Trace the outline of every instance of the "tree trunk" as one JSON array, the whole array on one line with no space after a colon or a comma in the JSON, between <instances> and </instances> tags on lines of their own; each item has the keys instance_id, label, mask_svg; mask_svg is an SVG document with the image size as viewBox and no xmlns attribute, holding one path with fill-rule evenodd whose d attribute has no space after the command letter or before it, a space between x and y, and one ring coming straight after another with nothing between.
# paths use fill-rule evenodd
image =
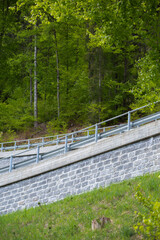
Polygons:
<instances>
[{"instance_id":1,"label":"tree trunk","mask_svg":"<svg viewBox=\"0 0 160 240\"><path fill-rule=\"evenodd\" d=\"M58 119L60 116L60 79L59 64L59 59L58 48L57 41L56 30L54 30L55 43L56 51L56 64L57 78L57 105L58 115Z\"/></svg>"},{"instance_id":2,"label":"tree trunk","mask_svg":"<svg viewBox=\"0 0 160 240\"><path fill-rule=\"evenodd\" d=\"M67 87L66 91L67 97L67 102L68 100L69 86L68 71L69 73L69 63L68 58L69 60L68 51L68 46L69 36L69 32L68 23L67 26L67 34L66 38L67 42L67 53L66 58L67 58L66 62L67 74Z\"/></svg>"},{"instance_id":3,"label":"tree trunk","mask_svg":"<svg viewBox=\"0 0 160 240\"><path fill-rule=\"evenodd\" d=\"M32 91L32 69L30 69L30 106L32 107L33 100Z\"/></svg>"},{"instance_id":4,"label":"tree trunk","mask_svg":"<svg viewBox=\"0 0 160 240\"><path fill-rule=\"evenodd\" d=\"M101 73L102 69L102 65L101 67L102 63L102 55L101 57L102 53L101 48L99 48L99 123L101 119L100 118L101 109L100 106L101 108L102 95L101 97L102 91L101 85L102 81L102 71Z\"/></svg>"},{"instance_id":5,"label":"tree trunk","mask_svg":"<svg viewBox=\"0 0 160 240\"><path fill-rule=\"evenodd\" d=\"M0 51L2 47L2 40L4 35L5 29L4 30L5 22L5 0L3 0L2 3L2 20L0 21L2 21L1 25L0 34Z\"/></svg>"},{"instance_id":6,"label":"tree trunk","mask_svg":"<svg viewBox=\"0 0 160 240\"><path fill-rule=\"evenodd\" d=\"M37 99L37 37L35 34L35 39L34 54L34 127L37 128L38 124L37 119L38 115L37 104L38 97Z\"/></svg>"},{"instance_id":7,"label":"tree trunk","mask_svg":"<svg viewBox=\"0 0 160 240\"><path fill-rule=\"evenodd\" d=\"M124 62L124 83L128 82L127 81L127 58L125 53Z\"/></svg>"}]
</instances>

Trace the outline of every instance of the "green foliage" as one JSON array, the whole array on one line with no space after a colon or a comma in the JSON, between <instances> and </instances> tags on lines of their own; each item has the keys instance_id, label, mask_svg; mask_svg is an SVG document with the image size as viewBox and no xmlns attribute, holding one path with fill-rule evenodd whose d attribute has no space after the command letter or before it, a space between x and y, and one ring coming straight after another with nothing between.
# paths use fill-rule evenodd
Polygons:
<instances>
[{"instance_id":1,"label":"green foliage","mask_svg":"<svg viewBox=\"0 0 160 240\"><path fill-rule=\"evenodd\" d=\"M140 187L138 187L137 190L136 195L135 195L139 202L144 206L147 211L146 211L143 213L140 212L136 214L139 222L134 226L135 231L143 235L144 239L157 240L159 240L160 238L160 201L154 201L150 198L152 197L146 197L140 189ZM156 190L158 191L157 187Z\"/></svg>"},{"instance_id":2,"label":"green foliage","mask_svg":"<svg viewBox=\"0 0 160 240\"><path fill-rule=\"evenodd\" d=\"M66 125L72 124L84 124L93 123L120 114L128 109L141 106L159 99L160 81L160 60L159 56L160 46L160 28L159 1L138 0L134 1L117 1L91 0L87 1L81 0L74 1L70 0L9 0L11 1L3 0L0 4L0 97L1 109L4 114L1 113L0 129L6 132L8 128L16 131L23 128L31 126L33 122L34 78L34 45L35 33L37 37L37 59L38 119L39 123L44 122L48 122L58 118L58 103L60 103L60 121L64 121ZM57 83L58 71L59 69L59 87ZM22 101L22 106L21 110L17 107ZM59 66L57 70L57 61L58 59ZM24 94L24 100L22 94Z\"/></svg>"},{"instance_id":3,"label":"green foliage","mask_svg":"<svg viewBox=\"0 0 160 240\"><path fill-rule=\"evenodd\" d=\"M65 121L59 119L55 119L53 120L48 122L47 127L47 131L49 135L53 135L54 132L54 134L57 133L65 133L67 129L67 125Z\"/></svg>"},{"instance_id":4,"label":"green foliage","mask_svg":"<svg viewBox=\"0 0 160 240\"><path fill-rule=\"evenodd\" d=\"M160 60L158 54L155 52L150 51L144 58L139 59L136 66L137 66L138 70L138 75L137 84L134 86L133 91L134 96L136 100L135 108L137 106L147 105L145 104L147 103L153 102L159 100L160 82Z\"/></svg>"},{"instance_id":5,"label":"green foliage","mask_svg":"<svg viewBox=\"0 0 160 240\"><path fill-rule=\"evenodd\" d=\"M16 99L18 100L10 99L9 98L8 103L0 103L0 130L4 132L6 132L9 130L15 130L13 131L20 130L25 130L33 125L33 122L34 120L31 114L31 110L27 103L25 102L23 98Z\"/></svg>"}]
</instances>

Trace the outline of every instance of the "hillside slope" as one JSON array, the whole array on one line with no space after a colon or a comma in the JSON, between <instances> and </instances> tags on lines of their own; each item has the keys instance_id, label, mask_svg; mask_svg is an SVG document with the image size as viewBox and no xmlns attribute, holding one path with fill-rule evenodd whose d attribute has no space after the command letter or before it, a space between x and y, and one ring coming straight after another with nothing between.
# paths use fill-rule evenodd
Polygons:
<instances>
[{"instance_id":1,"label":"hillside slope","mask_svg":"<svg viewBox=\"0 0 160 240\"><path fill-rule=\"evenodd\" d=\"M147 211L138 202L135 195L137 185L140 184L146 196L151 195L151 199L160 201L160 180L158 177L159 173L150 175L147 175L130 180L117 184L113 184L106 188L101 188L98 190L72 197L69 197L61 201L48 205L39 205L39 207L17 212L4 216L0 216L0 240L16 240L25 239L48 240L52 239L57 240L87 240L94 239L98 240L111 239L115 240L116 239L122 240L123 239L143 239L135 233L133 227L137 220L135 211L141 211L139 212ZM92 231L91 226L92 219L96 219L103 216L111 218L111 223L105 224L104 228Z\"/></svg>"}]
</instances>

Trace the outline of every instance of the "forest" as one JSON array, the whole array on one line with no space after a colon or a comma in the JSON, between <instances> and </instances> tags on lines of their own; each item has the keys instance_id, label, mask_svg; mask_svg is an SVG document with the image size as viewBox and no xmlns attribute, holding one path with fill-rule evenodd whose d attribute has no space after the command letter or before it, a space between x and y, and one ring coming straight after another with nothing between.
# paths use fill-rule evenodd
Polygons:
<instances>
[{"instance_id":1,"label":"forest","mask_svg":"<svg viewBox=\"0 0 160 240\"><path fill-rule=\"evenodd\" d=\"M31 129L40 129L43 124L47 126L48 132L64 130L73 126L83 126L95 123L117 115L137 107L159 100L160 80L160 2L155 0L42 0L0 0L0 138L4 133L22 132Z\"/></svg>"}]
</instances>

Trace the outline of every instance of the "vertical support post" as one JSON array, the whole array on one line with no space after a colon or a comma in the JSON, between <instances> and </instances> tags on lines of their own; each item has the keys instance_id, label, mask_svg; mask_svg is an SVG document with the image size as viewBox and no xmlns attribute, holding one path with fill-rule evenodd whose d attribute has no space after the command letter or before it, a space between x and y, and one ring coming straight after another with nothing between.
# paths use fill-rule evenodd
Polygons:
<instances>
[{"instance_id":1,"label":"vertical support post","mask_svg":"<svg viewBox=\"0 0 160 240\"><path fill-rule=\"evenodd\" d=\"M57 138L56 145L60 144L59 143L59 136L57 134Z\"/></svg>"},{"instance_id":2,"label":"vertical support post","mask_svg":"<svg viewBox=\"0 0 160 240\"><path fill-rule=\"evenodd\" d=\"M30 140L28 138L28 149L30 149Z\"/></svg>"},{"instance_id":3,"label":"vertical support post","mask_svg":"<svg viewBox=\"0 0 160 240\"><path fill-rule=\"evenodd\" d=\"M90 134L89 130L87 130L87 135L89 139Z\"/></svg>"},{"instance_id":4,"label":"vertical support post","mask_svg":"<svg viewBox=\"0 0 160 240\"><path fill-rule=\"evenodd\" d=\"M98 124L96 124L95 127L95 142L99 141L98 140Z\"/></svg>"},{"instance_id":5,"label":"vertical support post","mask_svg":"<svg viewBox=\"0 0 160 240\"><path fill-rule=\"evenodd\" d=\"M103 127L103 134L105 131L105 127Z\"/></svg>"},{"instance_id":6,"label":"vertical support post","mask_svg":"<svg viewBox=\"0 0 160 240\"><path fill-rule=\"evenodd\" d=\"M13 171L12 170L12 167L13 157L11 154L10 159L10 163L9 172Z\"/></svg>"},{"instance_id":7,"label":"vertical support post","mask_svg":"<svg viewBox=\"0 0 160 240\"><path fill-rule=\"evenodd\" d=\"M44 137L42 137L42 147L44 144Z\"/></svg>"},{"instance_id":8,"label":"vertical support post","mask_svg":"<svg viewBox=\"0 0 160 240\"><path fill-rule=\"evenodd\" d=\"M16 142L15 140L14 149L15 151L17 147Z\"/></svg>"},{"instance_id":9,"label":"vertical support post","mask_svg":"<svg viewBox=\"0 0 160 240\"><path fill-rule=\"evenodd\" d=\"M128 112L128 130L130 130L131 126L131 114L129 110Z\"/></svg>"},{"instance_id":10,"label":"vertical support post","mask_svg":"<svg viewBox=\"0 0 160 240\"><path fill-rule=\"evenodd\" d=\"M40 162L39 161L39 145L37 145L37 152L36 163Z\"/></svg>"},{"instance_id":11,"label":"vertical support post","mask_svg":"<svg viewBox=\"0 0 160 240\"><path fill-rule=\"evenodd\" d=\"M74 134L72 134L72 144L74 141Z\"/></svg>"},{"instance_id":12,"label":"vertical support post","mask_svg":"<svg viewBox=\"0 0 160 240\"><path fill-rule=\"evenodd\" d=\"M1 152L3 152L3 143L1 143Z\"/></svg>"},{"instance_id":13,"label":"vertical support post","mask_svg":"<svg viewBox=\"0 0 160 240\"><path fill-rule=\"evenodd\" d=\"M66 153L68 150L67 146L68 140L68 136L66 134L65 139L65 148L64 152Z\"/></svg>"}]
</instances>

